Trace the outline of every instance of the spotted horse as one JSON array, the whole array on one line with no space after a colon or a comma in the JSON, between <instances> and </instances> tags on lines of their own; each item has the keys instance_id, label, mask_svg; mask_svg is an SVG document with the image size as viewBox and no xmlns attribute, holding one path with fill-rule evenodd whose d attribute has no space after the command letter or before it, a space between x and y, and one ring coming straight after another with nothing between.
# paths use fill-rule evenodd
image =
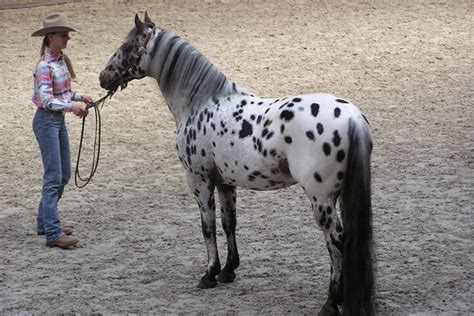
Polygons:
<instances>
[{"instance_id":1,"label":"spotted horse","mask_svg":"<svg viewBox=\"0 0 474 316\"><path fill-rule=\"evenodd\" d=\"M299 183L309 199L315 219L323 233L330 256L331 271L328 297L319 315L374 315L374 288L370 158L372 149L371 133L367 120L358 108L344 99L328 94L312 94L278 98L261 98L245 90L229 79L203 55L181 38L164 29L156 27L146 12L143 22L136 14L134 27L100 73L100 85L111 92L131 80L152 77L156 80L176 123L176 147L179 158L186 171L189 188L194 195L200 210L202 228L208 255L207 270L197 286L203 289L216 287L217 282L228 283L236 279L235 269L240 265L236 239L236 187L259 190L273 190ZM221 269L216 242L215 188L220 202L222 224L227 240L228 252L225 266Z\"/></svg>"}]
</instances>

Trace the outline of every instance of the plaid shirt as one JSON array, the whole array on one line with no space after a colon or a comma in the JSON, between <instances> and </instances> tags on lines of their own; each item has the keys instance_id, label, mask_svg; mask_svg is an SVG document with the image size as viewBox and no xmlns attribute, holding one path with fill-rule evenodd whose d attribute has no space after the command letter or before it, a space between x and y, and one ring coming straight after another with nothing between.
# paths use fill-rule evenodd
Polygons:
<instances>
[{"instance_id":1,"label":"plaid shirt","mask_svg":"<svg viewBox=\"0 0 474 316\"><path fill-rule=\"evenodd\" d=\"M34 90L32 100L37 107L47 110L71 112L72 107L72 101L81 101L82 95L71 90L71 77L66 64L63 54L48 48L37 64L36 70L33 74L34 78Z\"/></svg>"}]
</instances>

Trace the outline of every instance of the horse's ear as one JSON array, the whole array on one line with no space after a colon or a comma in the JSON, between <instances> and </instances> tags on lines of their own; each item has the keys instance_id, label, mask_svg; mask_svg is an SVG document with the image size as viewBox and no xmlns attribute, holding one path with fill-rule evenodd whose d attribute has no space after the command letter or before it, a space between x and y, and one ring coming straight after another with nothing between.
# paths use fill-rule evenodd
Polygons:
<instances>
[{"instance_id":1,"label":"horse's ear","mask_svg":"<svg viewBox=\"0 0 474 316\"><path fill-rule=\"evenodd\" d=\"M148 11L145 11L144 20L145 23L148 23L154 25L154 24L150 18L147 12Z\"/></svg>"},{"instance_id":2,"label":"horse's ear","mask_svg":"<svg viewBox=\"0 0 474 316\"><path fill-rule=\"evenodd\" d=\"M136 14L135 19L135 25L137 29L139 34L143 33L145 26L144 24L140 19L138 15L139 14Z\"/></svg>"}]
</instances>

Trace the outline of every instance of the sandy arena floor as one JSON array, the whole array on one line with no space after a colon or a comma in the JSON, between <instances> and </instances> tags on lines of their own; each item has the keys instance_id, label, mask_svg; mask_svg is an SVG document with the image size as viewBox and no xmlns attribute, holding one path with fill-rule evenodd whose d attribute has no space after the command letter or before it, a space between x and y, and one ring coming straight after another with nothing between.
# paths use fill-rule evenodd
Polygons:
<instances>
[{"instance_id":1,"label":"sandy arena floor","mask_svg":"<svg viewBox=\"0 0 474 316\"><path fill-rule=\"evenodd\" d=\"M326 298L329 278L329 258L321 233L317 228L305 196L298 186L275 192L238 191L238 241L241 259L235 283L204 291L195 288L206 267L206 255L197 206L188 191L185 176L174 149L174 123L153 79L132 82L127 89L116 94L102 111L103 134L100 166L92 183L84 189L76 189L72 180L59 207L65 223L75 225L81 246L71 251L46 248L44 239L35 234L35 214L40 195L42 166L31 123L35 108L31 102L32 72L39 53L40 39L29 37L49 11L62 11L84 31L73 35L67 50L79 75L73 87L97 98L105 94L98 85L98 73L132 27L134 14L147 9L154 21L191 42L233 80L259 95L276 97L313 92L326 92L347 98L363 110L372 124L375 143L373 159L373 191L374 221L378 258L378 287L376 296L379 315L465 315L474 313L473 154L474 148L473 117L473 1L433 1L397 4L392 1L369 1L357 4L327 1L181 1L105 1L0 11L1 40L0 45L0 233L0 314L35 313L175 313L310 314L317 312ZM80 119L67 115L73 160L75 165L80 129ZM225 238L218 224L221 259L225 257ZM86 123L92 127L92 115Z\"/></svg>"}]
</instances>

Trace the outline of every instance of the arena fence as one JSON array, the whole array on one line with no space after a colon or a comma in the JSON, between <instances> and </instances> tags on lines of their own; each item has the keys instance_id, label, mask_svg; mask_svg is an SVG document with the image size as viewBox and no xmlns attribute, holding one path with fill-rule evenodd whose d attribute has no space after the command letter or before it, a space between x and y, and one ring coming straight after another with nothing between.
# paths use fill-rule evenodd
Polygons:
<instances>
[{"instance_id":1,"label":"arena fence","mask_svg":"<svg viewBox=\"0 0 474 316\"><path fill-rule=\"evenodd\" d=\"M46 5L61 4L79 2L88 2L85 0L0 0L0 9L22 8L29 7Z\"/></svg>"}]
</instances>

